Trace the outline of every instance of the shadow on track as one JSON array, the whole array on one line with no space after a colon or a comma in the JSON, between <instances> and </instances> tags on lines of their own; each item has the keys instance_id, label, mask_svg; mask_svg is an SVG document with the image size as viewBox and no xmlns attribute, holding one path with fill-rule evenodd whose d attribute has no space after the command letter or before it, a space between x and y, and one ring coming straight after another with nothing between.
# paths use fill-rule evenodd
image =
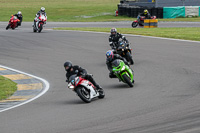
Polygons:
<instances>
[{"instance_id":1,"label":"shadow on track","mask_svg":"<svg viewBox=\"0 0 200 133\"><path fill-rule=\"evenodd\" d=\"M132 88L127 85L128 84L123 83L121 84L115 84L103 86L103 88L116 89L130 89ZM133 89L135 87L135 83L133 88L132 86Z\"/></svg>"}]
</instances>

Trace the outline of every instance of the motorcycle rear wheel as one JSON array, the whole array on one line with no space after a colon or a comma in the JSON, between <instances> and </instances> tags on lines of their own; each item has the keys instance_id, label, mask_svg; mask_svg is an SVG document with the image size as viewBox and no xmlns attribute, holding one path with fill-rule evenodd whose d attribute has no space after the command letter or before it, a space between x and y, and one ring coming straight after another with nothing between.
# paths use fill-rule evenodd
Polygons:
<instances>
[{"instance_id":1,"label":"motorcycle rear wheel","mask_svg":"<svg viewBox=\"0 0 200 133\"><path fill-rule=\"evenodd\" d=\"M76 87L76 92L78 95L84 102L89 103L91 102L90 95L90 94L89 90L88 90L83 87L78 87L77 89Z\"/></svg>"},{"instance_id":2,"label":"motorcycle rear wheel","mask_svg":"<svg viewBox=\"0 0 200 133\"><path fill-rule=\"evenodd\" d=\"M132 27L135 28L138 26L138 23L134 22L132 22Z\"/></svg>"},{"instance_id":3,"label":"motorcycle rear wheel","mask_svg":"<svg viewBox=\"0 0 200 133\"><path fill-rule=\"evenodd\" d=\"M133 87L133 84L126 74L122 75L123 78L126 83L131 87Z\"/></svg>"}]
</instances>

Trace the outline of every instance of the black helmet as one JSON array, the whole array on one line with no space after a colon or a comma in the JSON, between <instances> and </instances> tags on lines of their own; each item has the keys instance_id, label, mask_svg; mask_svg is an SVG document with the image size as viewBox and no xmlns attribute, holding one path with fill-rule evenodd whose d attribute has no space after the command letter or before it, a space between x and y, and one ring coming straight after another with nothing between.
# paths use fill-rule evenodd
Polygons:
<instances>
[{"instance_id":1,"label":"black helmet","mask_svg":"<svg viewBox=\"0 0 200 133\"><path fill-rule=\"evenodd\" d=\"M72 65L71 61L68 61L64 63L64 67L66 71L70 70L72 66Z\"/></svg>"}]
</instances>

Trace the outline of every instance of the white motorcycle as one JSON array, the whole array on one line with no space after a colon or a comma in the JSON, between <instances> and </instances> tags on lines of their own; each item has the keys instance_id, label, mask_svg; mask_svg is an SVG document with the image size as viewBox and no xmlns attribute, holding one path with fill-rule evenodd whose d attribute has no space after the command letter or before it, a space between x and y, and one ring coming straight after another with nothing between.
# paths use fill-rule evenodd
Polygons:
<instances>
[{"instance_id":1,"label":"white motorcycle","mask_svg":"<svg viewBox=\"0 0 200 133\"><path fill-rule=\"evenodd\" d=\"M71 75L73 76L70 76L69 81L68 88L73 90L84 102L89 103L91 102L91 100L98 97L100 99L104 98L105 94L102 88L100 91L97 91L95 86L89 81L85 79L80 76L75 75Z\"/></svg>"},{"instance_id":2,"label":"white motorcycle","mask_svg":"<svg viewBox=\"0 0 200 133\"><path fill-rule=\"evenodd\" d=\"M33 25L33 32L37 32L38 30L39 34L42 30L45 23L46 25L47 18L48 17L43 14L40 14L40 16L35 18L34 20L36 23L36 25Z\"/></svg>"}]
</instances>

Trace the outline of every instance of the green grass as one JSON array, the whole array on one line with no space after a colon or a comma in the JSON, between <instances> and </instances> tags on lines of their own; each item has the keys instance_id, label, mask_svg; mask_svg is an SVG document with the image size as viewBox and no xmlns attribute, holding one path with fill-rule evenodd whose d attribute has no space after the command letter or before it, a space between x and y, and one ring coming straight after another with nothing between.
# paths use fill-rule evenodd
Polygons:
<instances>
[{"instance_id":1,"label":"green grass","mask_svg":"<svg viewBox=\"0 0 200 133\"><path fill-rule=\"evenodd\" d=\"M73 22L86 22L107 21L131 21L135 19L136 18L132 18L125 16L121 16L115 17L115 13L114 13L117 8L117 4L121 1L119 0L41 0L0 0L0 10L1 14L0 21L8 21L10 17L10 15L17 13L19 10L22 11L23 17L24 17L23 21L33 21L34 18L36 13L40 10L41 6L45 6L48 18L48 21L55 21L60 22L64 21ZM159 19L159 21L200 21L200 18L178 18L176 19Z\"/></svg>"},{"instance_id":2,"label":"green grass","mask_svg":"<svg viewBox=\"0 0 200 133\"><path fill-rule=\"evenodd\" d=\"M114 12L116 8L117 10L117 5L119 2L119 0L42 0L44 1L38 0L0 0L0 8L1 16L0 21L8 21L10 15L16 13L20 10L22 13L24 17L24 21L33 21L33 17L34 18L36 13L40 10L41 6L45 6L48 18L48 21L96 21L100 20L98 18L102 19L101 16L112 16L114 19ZM88 16L92 16L91 18L87 18Z\"/></svg>"},{"instance_id":3,"label":"green grass","mask_svg":"<svg viewBox=\"0 0 200 133\"><path fill-rule=\"evenodd\" d=\"M143 35L148 36L162 37L169 38L180 39L189 40L200 41L200 27L190 27L188 28L117 28L118 32L122 33L123 34ZM74 30L87 31L104 32L110 32L110 28L98 28L94 27L88 28L71 28L65 27L67 28L53 28L56 30Z\"/></svg>"},{"instance_id":4,"label":"green grass","mask_svg":"<svg viewBox=\"0 0 200 133\"><path fill-rule=\"evenodd\" d=\"M5 99L13 94L17 89L17 84L9 79L6 78L2 76L0 76L0 100Z\"/></svg>"}]
</instances>

